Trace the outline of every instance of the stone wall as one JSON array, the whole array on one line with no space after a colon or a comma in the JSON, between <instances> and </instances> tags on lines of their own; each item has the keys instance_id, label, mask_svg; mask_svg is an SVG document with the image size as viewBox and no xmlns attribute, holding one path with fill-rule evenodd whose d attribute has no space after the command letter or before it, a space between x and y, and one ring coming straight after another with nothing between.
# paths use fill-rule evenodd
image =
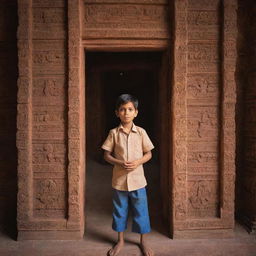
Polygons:
<instances>
[{"instance_id":1,"label":"stone wall","mask_svg":"<svg viewBox=\"0 0 256 256\"><path fill-rule=\"evenodd\" d=\"M136 3L130 0L124 0L122 5L104 0L68 1L55 1L27 0L19 2L19 31L18 36L19 56L18 131L17 141L19 162L18 225L20 239L26 239L36 234L45 238L50 231L54 235L70 236L70 231L82 234L84 215L82 211L84 198L83 191L83 138L84 130L83 79L81 74L83 59L82 39L86 51L90 47L103 50L123 48L132 51L138 47L173 51L174 61L167 69L173 69L173 83L166 81L168 87L173 87L172 93L169 97L172 103L170 115L172 120L173 139L169 145L169 150L173 153L168 186L167 190L172 201L167 202L173 221L172 231L177 238L181 233L200 229L211 230L216 228L225 230L234 228L234 158L235 154L234 109L236 98L234 75L236 56L236 25L236 2L229 0L223 2L215 0L210 1L176 0L170 8L167 1L161 0L148 1L142 0ZM174 15L167 14L169 10L174 10Z\"/></svg>"},{"instance_id":2,"label":"stone wall","mask_svg":"<svg viewBox=\"0 0 256 256\"><path fill-rule=\"evenodd\" d=\"M83 233L84 175L84 130L85 126L84 113L84 47L91 50L108 49L123 50L168 49L170 57L167 63L171 78L168 82L172 93L169 97L171 126L170 157L170 167L163 190L168 192L170 228L176 238L198 230L232 230L234 223L235 122L235 111L236 93L234 73L237 68L238 106L246 111L237 110L237 167L237 214L253 229L255 222L255 120L253 112L255 108L255 18L252 14L255 7L254 0L239 1L238 23L239 33L238 47L239 59L236 67L236 0L179 0L170 2L169 7L166 0L138 1L124 0L122 7L115 8L106 0L64 1L22 0L18 1L19 26L18 31L18 61L16 48L17 6L15 1L1 1L0 11L0 82L1 126L0 131L1 145L0 200L1 218L4 222L7 215L11 217L15 227L15 210L17 186L16 167L18 165L18 227L20 239L39 238L80 238ZM18 93L17 90L17 62L19 66ZM15 133L16 113L17 115L17 139ZM16 156L15 139L18 151L18 161ZM16 93L18 105L16 110Z\"/></svg>"},{"instance_id":3,"label":"stone wall","mask_svg":"<svg viewBox=\"0 0 256 256\"><path fill-rule=\"evenodd\" d=\"M16 117L17 113L16 108L17 83L18 75L18 71L16 37L16 32L18 20L17 13L17 2L13 0L8 1L2 0L0 2L0 153L0 227L7 226L8 233L15 235L16 225L16 207L17 185L17 162L16 139Z\"/></svg>"}]
</instances>

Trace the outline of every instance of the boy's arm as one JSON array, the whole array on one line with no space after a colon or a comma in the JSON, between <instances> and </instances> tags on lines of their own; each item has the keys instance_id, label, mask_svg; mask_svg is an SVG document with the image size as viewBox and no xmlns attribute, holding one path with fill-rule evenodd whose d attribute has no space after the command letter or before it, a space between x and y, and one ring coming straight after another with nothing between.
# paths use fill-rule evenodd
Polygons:
<instances>
[{"instance_id":1,"label":"boy's arm","mask_svg":"<svg viewBox=\"0 0 256 256\"><path fill-rule=\"evenodd\" d=\"M123 165L123 161L121 160L119 160L112 156L110 151L104 150L104 159L111 164L116 165L114 164Z\"/></svg>"}]
</instances>

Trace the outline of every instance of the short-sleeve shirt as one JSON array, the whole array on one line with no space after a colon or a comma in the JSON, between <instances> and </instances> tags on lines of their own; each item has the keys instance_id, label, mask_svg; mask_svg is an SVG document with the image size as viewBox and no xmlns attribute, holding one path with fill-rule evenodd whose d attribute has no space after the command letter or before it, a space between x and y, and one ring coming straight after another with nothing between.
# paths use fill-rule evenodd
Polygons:
<instances>
[{"instance_id":1,"label":"short-sleeve shirt","mask_svg":"<svg viewBox=\"0 0 256 256\"><path fill-rule=\"evenodd\" d=\"M101 148L107 151L112 152L114 157L120 160L129 161L133 161L142 158L145 153L152 150L154 147L152 143L145 130L142 128L133 124L131 130L129 134L126 133L121 123L119 126L115 128L110 130L107 138L103 144ZM120 165L115 164L113 170L112 183L112 187L118 190L127 191L131 191L139 189L145 187L147 184L146 179L144 173L143 165L140 165L135 169L129 172Z\"/></svg>"}]
</instances>

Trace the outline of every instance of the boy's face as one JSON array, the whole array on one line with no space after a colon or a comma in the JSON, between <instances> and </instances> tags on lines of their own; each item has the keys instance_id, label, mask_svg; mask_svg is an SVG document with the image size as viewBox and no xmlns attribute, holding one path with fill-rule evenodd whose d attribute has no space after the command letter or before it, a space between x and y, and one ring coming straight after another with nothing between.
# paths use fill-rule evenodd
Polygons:
<instances>
[{"instance_id":1,"label":"boy's face","mask_svg":"<svg viewBox=\"0 0 256 256\"><path fill-rule=\"evenodd\" d=\"M136 110L132 102L128 102L128 103L121 105L118 110L115 111L116 114L120 119L122 123L127 124L133 121L133 119L137 116L138 112L137 108Z\"/></svg>"}]
</instances>

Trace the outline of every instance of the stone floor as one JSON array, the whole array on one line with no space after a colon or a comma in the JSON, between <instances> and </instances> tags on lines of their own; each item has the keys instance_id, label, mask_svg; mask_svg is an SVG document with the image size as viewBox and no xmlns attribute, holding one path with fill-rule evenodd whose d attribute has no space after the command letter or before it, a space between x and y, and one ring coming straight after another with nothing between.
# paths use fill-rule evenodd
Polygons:
<instances>
[{"instance_id":1,"label":"stone floor","mask_svg":"<svg viewBox=\"0 0 256 256\"><path fill-rule=\"evenodd\" d=\"M88 164L87 174L86 219L86 230L84 238L78 241L49 241L45 240L23 241L16 241L4 232L0 232L0 256L95 256L106 255L107 250L112 246L116 238L116 234L111 230L111 191L110 187L111 179L111 166L90 161ZM146 166L147 168L147 176L149 176L148 192L149 196L150 213L152 221L152 231L148 236L148 242L157 256L250 256L256 256L256 236L248 234L240 224L236 225L234 234L228 238L200 239L192 239L172 240L167 235L166 225L161 220L159 213L160 201L156 200L159 190L152 191L152 184L157 184L159 178L157 174L157 168L150 164ZM125 234L126 242L124 249L120 252L119 256L137 256L141 255L137 242L139 241L139 235L131 233L129 224L129 228Z\"/></svg>"}]
</instances>

